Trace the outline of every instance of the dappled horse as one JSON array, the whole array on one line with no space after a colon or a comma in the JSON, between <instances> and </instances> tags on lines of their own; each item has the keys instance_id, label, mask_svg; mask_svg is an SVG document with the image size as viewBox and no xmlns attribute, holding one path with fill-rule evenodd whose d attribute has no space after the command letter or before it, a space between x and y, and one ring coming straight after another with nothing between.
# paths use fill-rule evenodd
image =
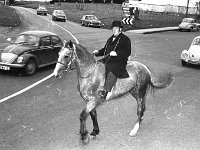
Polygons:
<instances>
[{"instance_id":1,"label":"dappled horse","mask_svg":"<svg viewBox=\"0 0 200 150\"><path fill-rule=\"evenodd\" d=\"M107 96L105 100L102 100L98 94L98 91L103 88L105 80L105 68L104 64L99 61L96 61L92 54L87 51L86 48L79 44L73 43L71 41L64 44L64 46L59 53L59 57L56 66L54 70L54 75L57 77L61 77L61 74L71 68L72 64L76 70L77 74L78 82L78 89L82 98L86 101L86 106L83 110L80 115L80 133L81 139L84 143L88 143L90 138L95 138L99 133L99 128L97 120L97 115L96 108L105 102L119 97L129 93L136 99L137 103L137 112L138 118L134 127L130 132L130 136L134 136L138 132L140 124L142 120L145 109L145 105L146 97L148 90L154 91L154 89L165 88L169 86L172 82L173 78L171 74L167 73L158 78L153 77L151 73L148 68L144 65L138 62L134 61L128 61L127 70L129 74L128 78L121 79L117 79L116 84L112 87L111 95ZM93 122L93 130L89 137L86 128L86 119L90 113L91 118Z\"/></svg>"}]
</instances>

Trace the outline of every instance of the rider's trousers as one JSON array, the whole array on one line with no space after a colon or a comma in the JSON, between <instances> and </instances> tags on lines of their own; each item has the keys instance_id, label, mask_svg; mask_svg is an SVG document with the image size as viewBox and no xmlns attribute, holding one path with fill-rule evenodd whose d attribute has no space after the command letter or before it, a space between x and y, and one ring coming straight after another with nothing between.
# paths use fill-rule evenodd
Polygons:
<instances>
[{"instance_id":1,"label":"rider's trousers","mask_svg":"<svg viewBox=\"0 0 200 150\"><path fill-rule=\"evenodd\" d=\"M112 88L116 82L117 80L117 79L113 73L112 72L108 72L110 73L107 73L104 85L105 90L109 92L111 92Z\"/></svg>"}]
</instances>

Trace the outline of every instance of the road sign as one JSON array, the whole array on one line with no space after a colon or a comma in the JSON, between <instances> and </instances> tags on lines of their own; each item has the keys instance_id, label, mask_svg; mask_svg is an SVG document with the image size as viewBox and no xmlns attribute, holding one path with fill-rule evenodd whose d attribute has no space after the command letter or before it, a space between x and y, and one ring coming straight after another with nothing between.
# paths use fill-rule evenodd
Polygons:
<instances>
[{"instance_id":1,"label":"road sign","mask_svg":"<svg viewBox=\"0 0 200 150\"><path fill-rule=\"evenodd\" d=\"M123 18L122 21L123 24L127 24L132 25L134 21L134 19L132 18Z\"/></svg>"}]
</instances>

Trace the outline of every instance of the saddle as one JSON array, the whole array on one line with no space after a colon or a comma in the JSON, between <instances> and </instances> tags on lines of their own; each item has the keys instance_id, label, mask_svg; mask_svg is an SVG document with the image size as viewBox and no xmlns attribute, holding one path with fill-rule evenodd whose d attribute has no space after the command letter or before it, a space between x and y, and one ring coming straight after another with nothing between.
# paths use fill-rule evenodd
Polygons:
<instances>
[{"instance_id":1,"label":"saddle","mask_svg":"<svg viewBox=\"0 0 200 150\"><path fill-rule=\"evenodd\" d=\"M123 70L122 76L118 79L128 78L129 76L129 75L126 69L125 70L124 72Z\"/></svg>"}]
</instances>

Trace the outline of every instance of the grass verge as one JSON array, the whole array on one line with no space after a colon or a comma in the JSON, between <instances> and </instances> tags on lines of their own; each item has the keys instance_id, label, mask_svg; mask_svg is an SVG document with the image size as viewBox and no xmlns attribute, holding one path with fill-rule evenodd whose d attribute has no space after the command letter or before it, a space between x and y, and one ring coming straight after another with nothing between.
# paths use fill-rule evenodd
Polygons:
<instances>
[{"instance_id":1,"label":"grass verge","mask_svg":"<svg viewBox=\"0 0 200 150\"><path fill-rule=\"evenodd\" d=\"M15 9L11 7L3 5L0 5L0 26L7 27L16 27L21 25L21 21L20 18L17 13Z\"/></svg>"}]
</instances>

